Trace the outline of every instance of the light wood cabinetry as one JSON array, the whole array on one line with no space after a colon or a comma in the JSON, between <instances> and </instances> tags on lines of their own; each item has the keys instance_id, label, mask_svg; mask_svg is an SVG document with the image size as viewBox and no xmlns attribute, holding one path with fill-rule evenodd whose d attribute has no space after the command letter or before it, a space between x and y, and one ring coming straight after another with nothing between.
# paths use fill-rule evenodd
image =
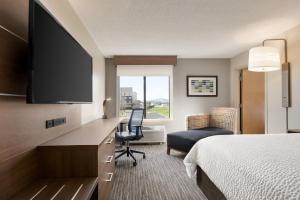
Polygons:
<instances>
[{"instance_id":1,"label":"light wood cabinetry","mask_svg":"<svg viewBox=\"0 0 300 200\"><path fill-rule=\"evenodd\" d=\"M69 133L43 144L38 147L39 169L40 178L42 184L38 184L38 186L31 186L19 194L15 199L25 194L31 194L31 197L37 194L37 197L44 196L51 198L56 194L72 196L72 194L82 196L81 200L88 199L99 199L104 200L108 199L113 185L115 164L114 160L115 142L115 129L121 120L120 118L114 118L110 119L99 119ZM49 185L51 182L51 190L48 188L39 193L37 191L33 191L29 188L38 188L42 189L45 185ZM83 191L90 191L86 194L82 194Z\"/></svg>"}]
</instances>

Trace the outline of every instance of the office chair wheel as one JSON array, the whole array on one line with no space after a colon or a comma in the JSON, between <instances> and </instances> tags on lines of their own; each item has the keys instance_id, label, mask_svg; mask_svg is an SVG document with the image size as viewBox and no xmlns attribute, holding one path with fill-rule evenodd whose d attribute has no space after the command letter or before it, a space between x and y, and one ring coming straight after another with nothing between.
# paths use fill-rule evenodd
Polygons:
<instances>
[{"instance_id":1,"label":"office chair wheel","mask_svg":"<svg viewBox=\"0 0 300 200\"><path fill-rule=\"evenodd\" d=\"M147 158L146 157L145 153L144 155L143 153L143 159Z\"/></svg>"},{"instance_id":2,"label":"office chair wheel","mask_svg":"<svg viewBox=\"0 0 300 200\"><path fill-rule=\"evenodd\" d=\"M135 162L134 161L133 166L136 166L137 164L137 162Z\"/></svg>"}]
</instances>

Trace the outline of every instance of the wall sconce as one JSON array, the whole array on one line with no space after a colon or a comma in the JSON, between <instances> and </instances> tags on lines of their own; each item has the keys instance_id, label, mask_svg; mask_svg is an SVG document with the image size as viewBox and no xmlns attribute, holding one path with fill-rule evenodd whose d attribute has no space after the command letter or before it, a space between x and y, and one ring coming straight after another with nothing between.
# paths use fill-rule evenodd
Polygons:
<instances>
[{"instance_id":1,"label":"wall sconce","mask_svg":"<svg viewBox=\"0 0 300 200\"><path fill-rule=\"evenodd\" d=\"M103 114L102 119L107 119L107 115L106 110L107 112L106 107L107 109L107 103L113 99L109 97L110 98L105 99L103 102Z\"/></svg>"}]
</instances>

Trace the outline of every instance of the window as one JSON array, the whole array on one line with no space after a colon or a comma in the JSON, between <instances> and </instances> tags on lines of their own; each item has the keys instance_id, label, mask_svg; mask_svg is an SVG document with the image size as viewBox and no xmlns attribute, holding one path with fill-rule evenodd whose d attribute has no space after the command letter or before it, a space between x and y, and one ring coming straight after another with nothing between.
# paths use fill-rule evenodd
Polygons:
<instances>
[{"instance_id":1,"label":"window","mask_svg":"<svg viewBox=\"0 0 300 200\"><path fill-rule=\"evenodd\" d=\"M119 99L120 105L120 111L119 116L122 117L129 117L133 108L144 108L144 88L143 84L144 80L144 77L140 76L121 76L120 79L120 87L119 91L120 95L120 101Z\"/></svg>"},{"instance_id":2,"label":"window","mask_svg":"<svg viewBox=\"0 0 300 200\"><path fill-rule=\"evenodd\" d=\"M145 80L146 86L146 118L153 119L169 118L170 116L170 106L169 95L170 97L169 90L169 77L167 76L148 76L150 77L146 77L146 82Z\"/></svg>"},{"instance_id":3,"label":"window","mask_svg":"<svg viewBox=\"0 0 300 200\"><path fill-rule=\"evenodd\" d=\"M129 118L133 108L143 108L146 110L145 114L145 118L150 119L166 119L170 118L170 76L119 76L119 86L120 84L119 92L120 96L119 105L120 110L119 112L119 116Z\"/></svg>"}]
</instances>

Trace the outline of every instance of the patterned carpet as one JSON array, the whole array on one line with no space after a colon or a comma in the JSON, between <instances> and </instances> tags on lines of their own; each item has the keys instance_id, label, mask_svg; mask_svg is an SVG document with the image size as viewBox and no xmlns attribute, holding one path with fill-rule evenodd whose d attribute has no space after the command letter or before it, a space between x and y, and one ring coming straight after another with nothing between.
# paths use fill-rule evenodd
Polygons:
<instances>
[{"instance_id":1,"label":"patterned carpet","mask_svg":"<svg viewBox=\"0 0 300 200\"><path fill-rule=\"evenodd\" d=\"M206 200L206 198L202 192L198 187L196 183L196 179L191 179L187 176L183 162L184 155L182 153L171 151L171 156L166 155L166 145L135 145L132 149L143 151L146 153L146 159L142 159L142 155L135 154L139 164L133 168L132 161L125 156L125 157L119 159L116 168L115 180L110 200Z\"/></svg>"}]
</instances>

